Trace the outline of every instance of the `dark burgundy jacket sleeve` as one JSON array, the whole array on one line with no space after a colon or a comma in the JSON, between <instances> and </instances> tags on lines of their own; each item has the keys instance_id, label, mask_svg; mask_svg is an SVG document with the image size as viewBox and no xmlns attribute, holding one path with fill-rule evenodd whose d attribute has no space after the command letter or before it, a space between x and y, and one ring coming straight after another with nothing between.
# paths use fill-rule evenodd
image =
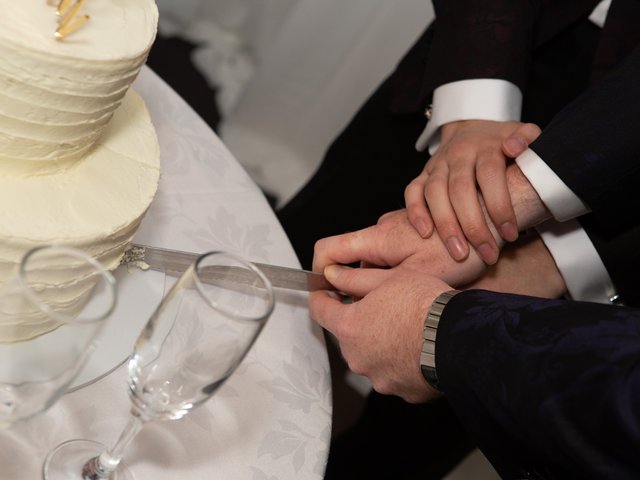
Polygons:
<instances>
[{"instance_id":1,"label":"dark burgundy jacket sleeve","mask_svg":"<svg viewBox=\"0 0 640 480\"><path fill-rule=\"evenodd\" d=\"M570 479L638 479L640 473L640 310L623 307L556 300L547 300L475 290L461 293L452 299L444 311L437 334L436 363L442 388L450 403L474 436L483 452L504 478L529 478Z\"/></svg>"},{"instance_id":2,"label":"dark burgundy jacket sleeve","mask_svg":"<svg viewBox=\"0 0 640 480\"><path fill-rule=\"evenodd\" d=\"M426 105L430 103L435 88L444 84L461 80L485 78L500 79L512 82L524 92L527 83L536 49L544 46L580 19L586 18L600 0L432 0L435 18L400 62L393 76L391 102L391 111L397 113L421 113Z\"/></svg>"},{"instance_id":3,"label":"dark burgundy jacket sleeve","mask_svg":"<svg viewBox=\"0 0 640 480\"><path fill-rule=\"evenodd\" d=\"M578 19L588 15L597 4L597 0L433 0L435 19L433 36L426 64L423 91L430 91L443 84L464 79L491 78L507 80L524 89L534 49L545 43Z\"/></svg>"}]
</instances>

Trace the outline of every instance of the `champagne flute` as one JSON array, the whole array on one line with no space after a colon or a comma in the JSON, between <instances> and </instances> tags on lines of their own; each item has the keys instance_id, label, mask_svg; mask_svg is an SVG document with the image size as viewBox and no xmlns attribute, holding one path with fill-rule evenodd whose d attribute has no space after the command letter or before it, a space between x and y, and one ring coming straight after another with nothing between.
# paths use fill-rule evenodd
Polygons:
<instances>
[{"instance_id":1,"label":"champagne flute","mask_svg":"<svg viewBox=\"0 0 640 480\"><path fill-rule=\"evenodd\" d=\"M79 250L70 247L54 245L43 245L28 251L23 257L16 274L11 276L0 289L0 426L8 426L19 420L26 419L47 409L63 394L84 365L94 346L94 340L116 303L115 279L94 258Z\"/></svg>"},{"instance_id":2,"label":"champagne flute","mask_svg":"<svg viewBox=\"0 0 640 480\"><path fill-rule=\"evenodd\" d=\"M121 461L127 446L148 421L166 419L179 419L210 398L213 394L235 370L253 344L274 307L274 296L271 283L258 268L235 255L223 252L209 252L199 257L181 276L163 299L140 334L128 362L128 391L132 406L129 421L111 448L90 440L70 440L59 445L48 454L43 469L44 480L89 480L106 479L133 480L133 474ZM241 284L237 282L238 274L244 279Z\"/></svg>"}]
</instances>

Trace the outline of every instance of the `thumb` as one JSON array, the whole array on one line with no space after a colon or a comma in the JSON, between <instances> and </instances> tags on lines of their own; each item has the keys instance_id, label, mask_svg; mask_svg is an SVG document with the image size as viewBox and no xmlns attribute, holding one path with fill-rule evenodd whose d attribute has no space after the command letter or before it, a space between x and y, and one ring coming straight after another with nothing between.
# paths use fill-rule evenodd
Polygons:
<instances>
[{"instance_id":1,"label":"thumb","mask_svg":"<svg viewBox=\"0 0 640 480\"><path fill-rule=\"evenodd\" d=\"M363 297L377 287L392 274L392 270L380 268L353 268L340 265L334 264L327 266L324 270L324 274L328 281L340 291L353 297Z\"/></svg>"},{"instance_id":2,"label":"thumb","mask_svg":"<svg viewBox=\"0 0 640 480\"><path fill-rule=\"evenodd\" d=\"M514 158L523 153L534 140L540 135L541 129L536 125L532 123L526 123L520 125L512 134L503 141L502 148L503 152L507 157Z\"/></svg>"},{"instance_id":3,"label":"thumb","mask_svg":"<svg viewBox=\"0 0 640 480\"><path fill-rule=\"evenodd\" d=\"M511 158L515 158L525 151L528 147L528 144L525 139L516 135L512 135L504 140L502 146L503 152L507 157Z\"/></svg>"}]
</instances>

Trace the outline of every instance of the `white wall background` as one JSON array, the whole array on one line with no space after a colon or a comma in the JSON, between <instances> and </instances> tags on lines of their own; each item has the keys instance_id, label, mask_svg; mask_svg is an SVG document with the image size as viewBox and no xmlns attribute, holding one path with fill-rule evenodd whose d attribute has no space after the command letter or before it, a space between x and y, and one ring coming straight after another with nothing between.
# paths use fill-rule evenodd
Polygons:
<instances>
[{"instance_id":1,"label":"white wall background","mask_svg":"<svg viewBox=\"0 0 640 480\"><path fill-rule=\"evenodd\" d=\"M217 99L224 116L219 135L260 186L277 196L281 205L297 191L316 168L329 144L371 92L388 74L433 17L430 1L424 0L241 0L157 0L161 13L161 31L178 32L205 45L195 53L194 61L211 81L221 89Z\"/></svg>"}]
</instances>

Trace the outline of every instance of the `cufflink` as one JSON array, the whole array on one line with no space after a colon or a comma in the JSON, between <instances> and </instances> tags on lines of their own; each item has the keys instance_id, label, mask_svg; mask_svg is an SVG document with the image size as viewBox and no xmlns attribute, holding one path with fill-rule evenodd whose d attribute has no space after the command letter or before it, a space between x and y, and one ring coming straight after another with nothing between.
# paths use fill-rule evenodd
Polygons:
<instances>
[{"instance_id":1,"label":"cufflink","mask_svg":"<svg viewBox=\"0 0 640 480\"><path fill-rule=\"evenodd\" d=\"M433 110L433 105L431 104L429 104L426 108L424 112L425 117L429 120L432 118Z\"/></svg>"}]
</instances>

